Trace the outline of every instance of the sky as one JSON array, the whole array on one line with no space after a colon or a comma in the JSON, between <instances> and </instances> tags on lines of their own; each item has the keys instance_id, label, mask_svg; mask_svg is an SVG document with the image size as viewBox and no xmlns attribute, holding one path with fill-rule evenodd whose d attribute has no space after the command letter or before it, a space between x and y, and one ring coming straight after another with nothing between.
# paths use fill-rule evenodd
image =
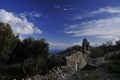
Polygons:
<instances>
[{"instance_id":1,"label":"sky","mask_svg":"<svg viewBox=\"0 0 120 80\"><path fill-rule=\"evenodd\" d=\"M45 38L46 40L49 44L50 49L64 49L71 46L75 45L79 45L81 44L83 39L87 38L91 45L99 45L106 42L110 40L114 42L120 39L120 0L0 0L0 21L5 23L9 23L11 26L14 33L14 34L18 34L19 33L21 41L22 40L28 37L33 37L36 39Z\"/></svg>"}]
</instances>

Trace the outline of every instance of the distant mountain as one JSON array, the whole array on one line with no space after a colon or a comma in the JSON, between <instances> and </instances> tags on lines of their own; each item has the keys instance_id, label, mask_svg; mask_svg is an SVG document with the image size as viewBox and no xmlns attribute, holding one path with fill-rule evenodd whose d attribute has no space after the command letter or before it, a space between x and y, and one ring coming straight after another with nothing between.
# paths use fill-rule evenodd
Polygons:
<instances>
[{"instance_id":1,"label":"distant mountain","mask_svg":"<svg viewBox=\"0 0 120 80\"><path fill-rule=\"evenodd\" d=\"M50 49L50 54L57 54L59 52L64 51L60 49L52 49L51 51Z\"/></svg>"}]
</instances>

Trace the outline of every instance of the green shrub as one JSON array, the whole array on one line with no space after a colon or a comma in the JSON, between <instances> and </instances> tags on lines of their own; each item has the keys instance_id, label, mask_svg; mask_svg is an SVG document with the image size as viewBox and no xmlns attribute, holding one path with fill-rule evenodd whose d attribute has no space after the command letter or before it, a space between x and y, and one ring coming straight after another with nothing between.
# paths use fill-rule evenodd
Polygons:
<instances>
[{"instance_id":1,"label":"green shrub","mask_svg":"<svg viewBox=\"0 0 120 80\"><path fill-rule=\"evenodd\" d=\"M113 73L120 73L120 61L110 61L112 62L108 62L101 65L100 67L105 71Z\"/></svg>"},{"instance_id":2,"label":"green shrub","mask_svg":"<svg viewBox=\"0 0 120 80\"><path fill-rule=\"evenodd\" d=\"M100 80L100 76L98 75L94 75L96 76L88 76L82 79L83 80Z\"/></svg>"}]
</instances>

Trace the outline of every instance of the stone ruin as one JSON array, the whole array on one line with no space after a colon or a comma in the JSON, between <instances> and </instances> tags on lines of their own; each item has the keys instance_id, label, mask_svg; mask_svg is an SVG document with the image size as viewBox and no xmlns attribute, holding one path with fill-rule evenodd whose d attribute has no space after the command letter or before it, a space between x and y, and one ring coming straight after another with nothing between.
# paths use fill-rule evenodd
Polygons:
<instances>
[{"instance_id":1,"label":"stone ruin","mask_svg":"<svg viewBox=\"0 0 120 80\"><path fill-rule=\"evenodd\" d=\"M68 54L70 55L65 56L65 58L67 62L66 66L57 67L53 68L50 70L49 70L47 74L43 75L37 75L31 78L30 77L25 80L70 80L68 79L70 75L71 75L80 69L84 67L87 63L89 58L88 57L89 53L90 55L89 41L88 43L87 39L83 39L82 48L82 52L80 51L75 52Z\"/></svg>"},{"instance_id":2,"label":"stone ruin","mask_svg":"<svg viewBox=\"0 0 120 80\"><path fill-rule=\"evenodd\" d=\"M70 55L65 57L67 61L67 63L66 67L68 70L77 71L83 67L87 64L87 59L86 55L85 55L81 52L79 51L74 54L72 54Z\"/></svg>"},{"instance_id":3,"label":"stone ruin","mask_svg":"<svg viewBox=\"0 0 120 80\"><path fill-rule=\"evenodd\" d=\"M29 77L25 79L27 80L69 80L67 79L69 75L68 76L67 72L64 72L65 67L63 66L59 67L56 67L50 70L49 71L47 74L43 75L37 75L33 77ZM70 74L70 73L69 72L69 74Z\"/></svg>"}]
</instances>

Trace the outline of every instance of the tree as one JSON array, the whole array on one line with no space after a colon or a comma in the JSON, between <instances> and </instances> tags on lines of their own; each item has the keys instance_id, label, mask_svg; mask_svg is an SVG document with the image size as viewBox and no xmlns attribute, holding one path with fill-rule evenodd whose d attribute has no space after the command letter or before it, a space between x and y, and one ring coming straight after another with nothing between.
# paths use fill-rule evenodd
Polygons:
<instances>
[{"instance_id":1,"label":"tree","mask_svg":"<svg viewBox=\"0 0 120 80\"><path fill-rule=\"evenodd\" d=\"M48 45L49 47L48 43L45 42L45 39L41 39L35 40L34 38L30 37L28 38L23 40L23 46L25 49L27 53L30 57L29 58L32 65L33 70L33 74L34 73L37 71L38 67L43 60L46 60L49 54L49 52L48 54L49 49Z\"/></svg>"},{"instance_id":2,"label":"tree","mask_svg":"<svg viewBox=\"0 0 120 80\"><path fill-rule=\"evenodd\" d=\"M90 57L93 58L97 58L103 56L104 56L104 52L103 47L99 46L100 47L91 47L90 51L91 49L91 52Z\"/></svg>"},{"instance_id":3,"label":"tree","mask_svg":"<svg viewBox=\"0 0 120 80\"><path fill-rule=\"evenodd\" d=\"M42 67L42 72L43 70L42 74L45 74L46 73L53 68L57 67L64 66L67 64L66 58L58 55L54 55L50 57Z\"/></svg>"},{"instance_id":4,"label":"tree","mask_svg":"<svg viewBox=\"0 0 120 80\"><path fill-rule=\"evenodd\" d=\"M0 22L0 59L2 59L8 56L9 53L12 47L12 43L13 43L15 39L15 35L14 35L10 25L9 24Z\"/></svg>"},{"instance_id":5,"label":"tree","mask_svg":"<svg viewBox=\"0 0 120 80\"><path fill-rule=\"evenodd\" d=\"M49 48L48 47L48 43L45 42L45 39L41 39L35 40L34 38L30 37L28 38L27 38L22 41L18 40L16 41L17 45L16 46L11 53L10 57L9 58L6 63L6 64L10 63L9 64L13 63L12 64L18 63L21 64L22 68L23 68L23 72L24 74L26 73L25 66L27 64L23 63L27 61L27 63L28 63L26 67L29 67L32 73L35 74L42 65L41 65L47 58L49 54L48 53Z\"/></svg>"},{"instance_id":6,"label":"tree","mask_svg":"<svg viewBox=\"0 0 120 80\"><path fill-rule=\"evenodd\" d=\"M119 50L120 50L120 40L118 41L116 41L116 49Z\"/></svg>"}]
</instances>

